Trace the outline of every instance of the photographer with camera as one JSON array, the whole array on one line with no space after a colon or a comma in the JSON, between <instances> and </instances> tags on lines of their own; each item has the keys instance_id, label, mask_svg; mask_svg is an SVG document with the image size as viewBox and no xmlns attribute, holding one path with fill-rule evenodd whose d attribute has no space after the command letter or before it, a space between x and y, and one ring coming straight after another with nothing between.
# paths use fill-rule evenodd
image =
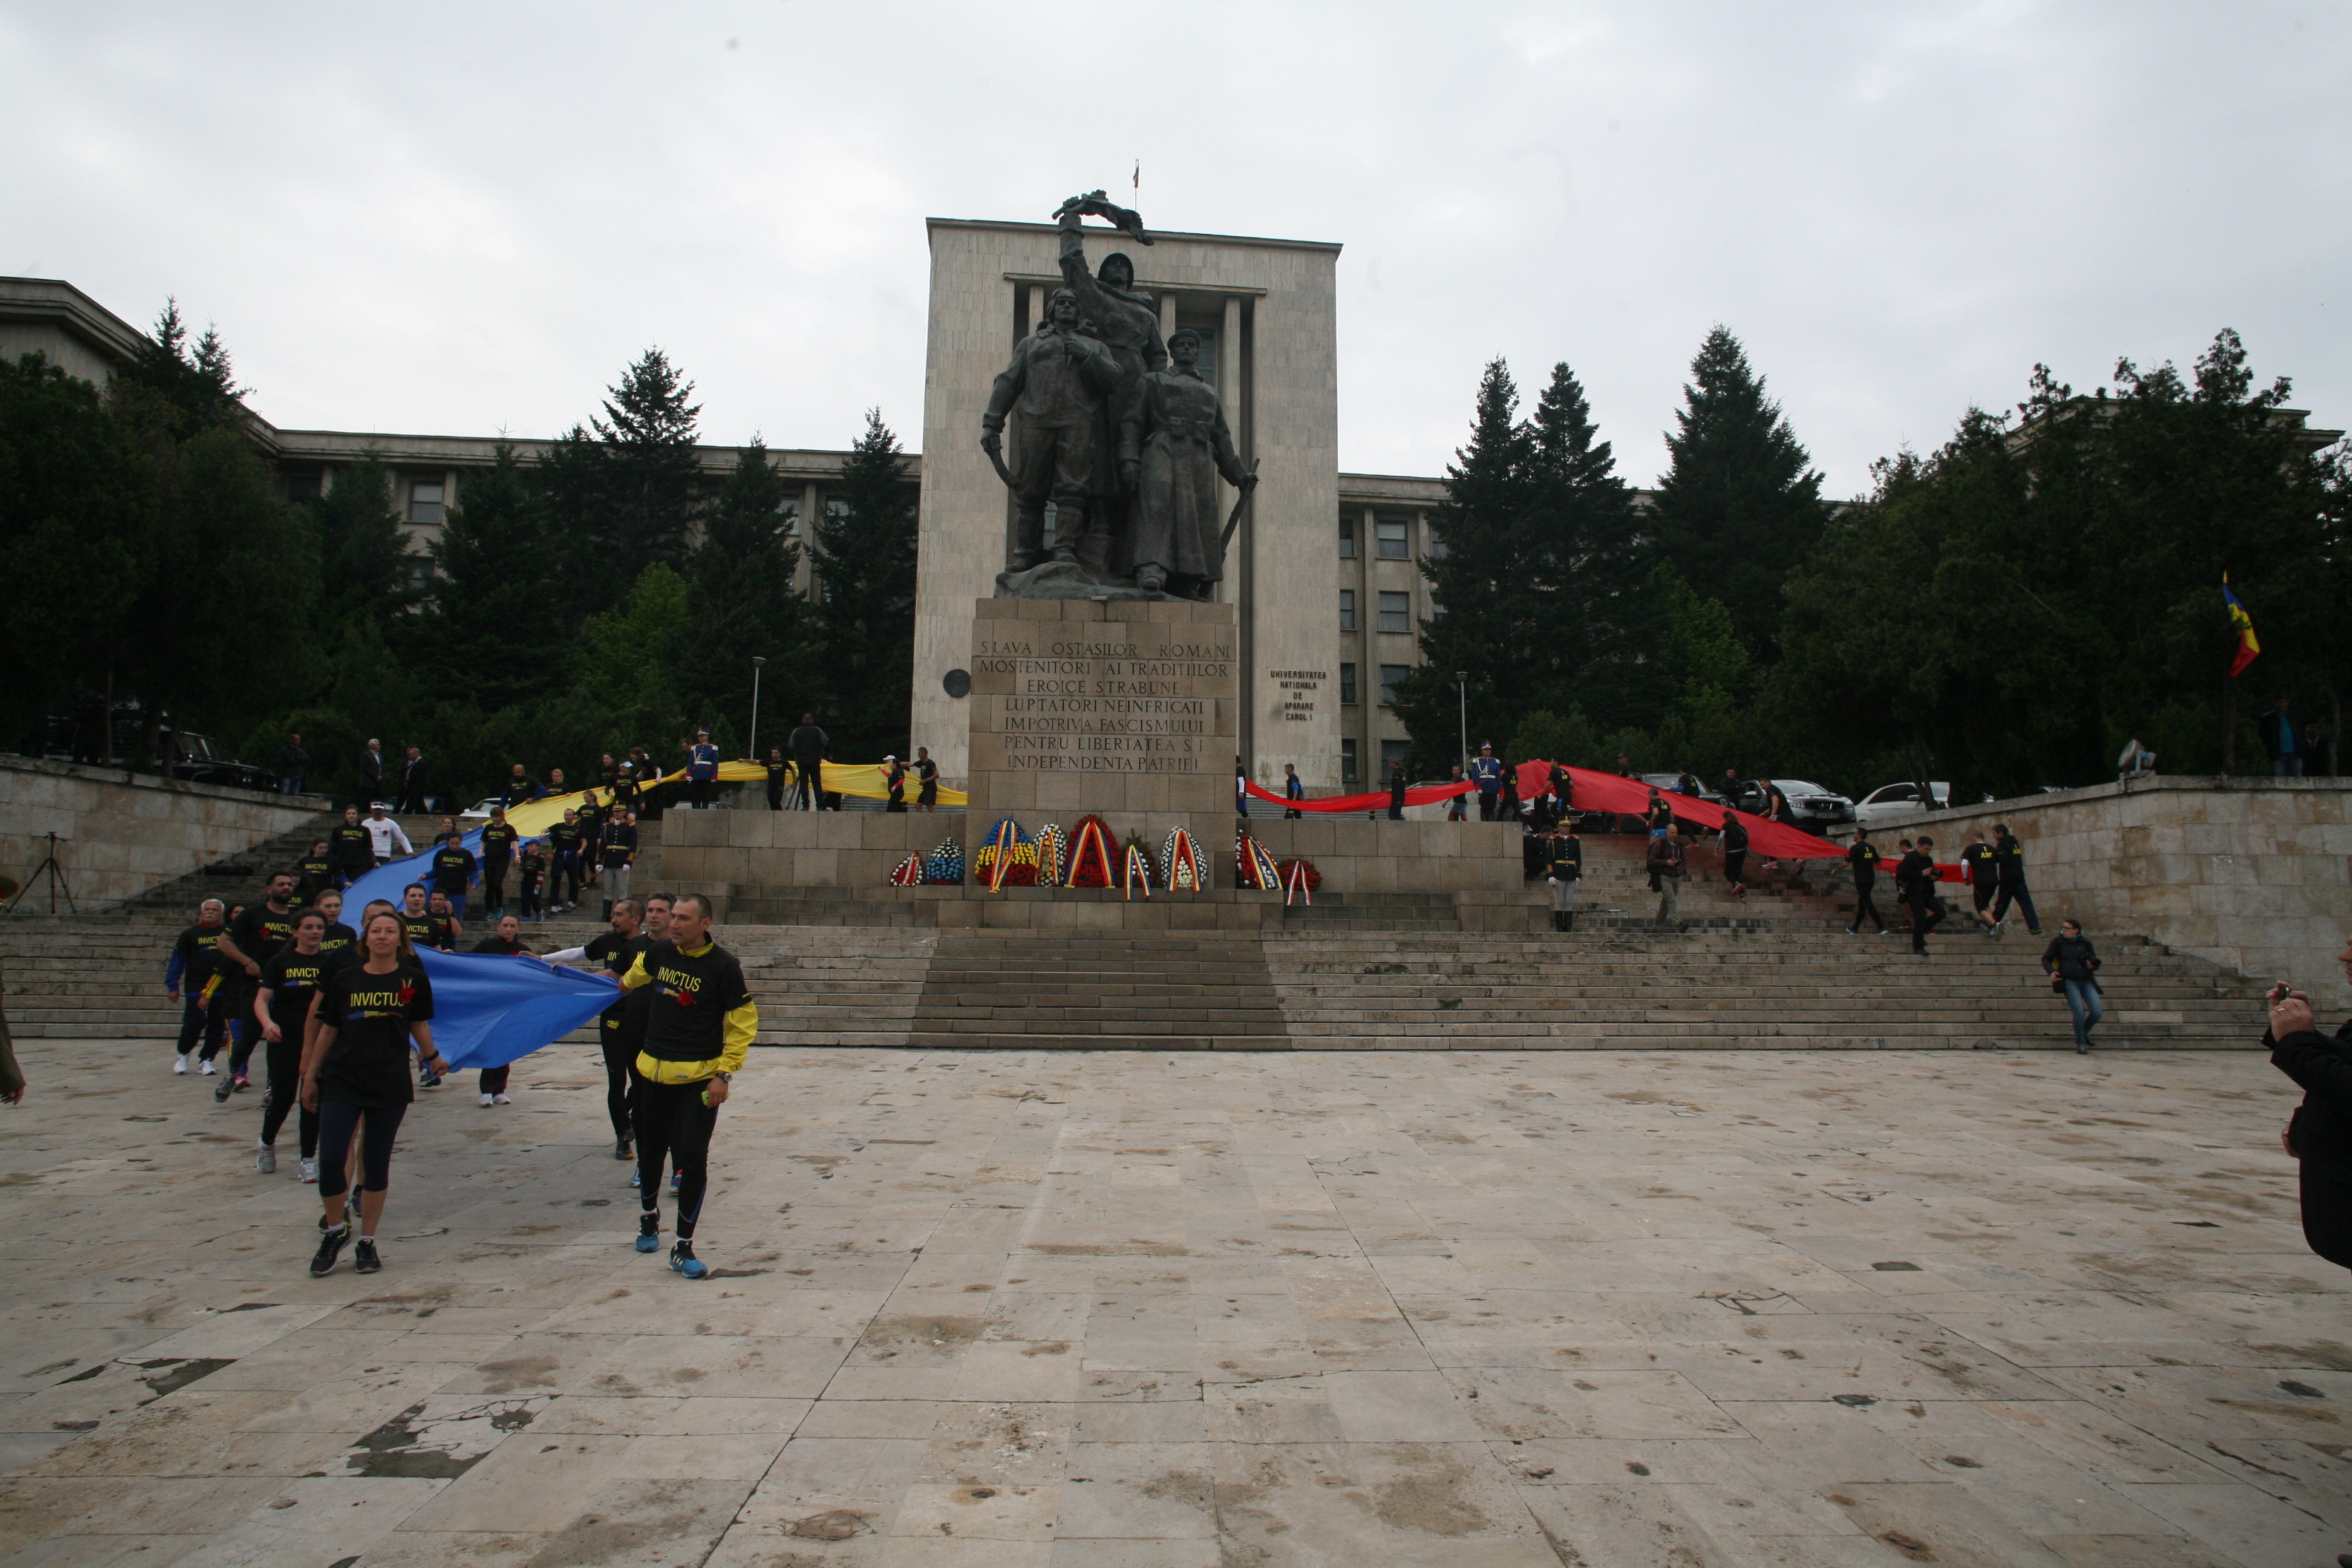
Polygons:
<instances>
[{"instance_id":1,"label":"photographer with camera","mask_svg":"<svg viewBox=\"0 0 2352 1568\"><path fill-rule=\"evenodd\" d=\"M2308 995L2281 982L2267 995L2269 1025L2263 1042L2273 1047L2272 1063L2305 1090L2305 1099L2282 1133L2283 1147L2299 1162L2301 1210L2306 1241L2317 1257L2352 1269L2352 1023L2346 1024L2332 1039L2318 1034ZM2337 957L2352 979L2352 942Z\"/></svg>"}]
</instances>

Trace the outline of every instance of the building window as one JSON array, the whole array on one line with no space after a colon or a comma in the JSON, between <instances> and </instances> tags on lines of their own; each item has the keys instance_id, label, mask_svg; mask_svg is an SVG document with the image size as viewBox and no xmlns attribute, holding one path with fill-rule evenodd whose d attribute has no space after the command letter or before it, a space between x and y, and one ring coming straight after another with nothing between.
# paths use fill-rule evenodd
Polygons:
<instances>
[{"instance_id":1,"label":"building window","mask_svg":"<svg viewBox=\"0 0 2352 1568\"><path fill-rule=\"evenodd\" d=\"M1381 591L1378 596L1378 630L1383 633L1409 634L1411 630L1410 595L1404 592Z\"/></svg>"},{"instance_id":2,"label":"building window","mask_svg":"<svg viewBox=\"0 0 2352 1568\"><path fill-rule=\"evenodd\" d=\"M1409 559L1408 525L1402 519L1379 519L1376 523L1377 556L1381 559L1401 560Z\"/></svg>"},{"instance_id":3,"label":"building window","mask_svg":"<svg viewBox=\"0 0 2352 1568\"><path fill-rule=\"evenodd\" d=\"M778 508L781 535L787 539L798 538L800 531L800 519L801 502L799 497L784 500Z\"/></svg>"},{"instance_id":4,"label":"building window","mask_svg":"<svg viewBox=\"0 0 2352 1568\"><path fill-rule=\"evenodd\" d=\"M1381 693L1381 704L1393 709L1399 695L1399 689L1407 677L1411 667L1403 664L1383 664L1379 667Z\"/></svg>"},{"instance_id":5,"label":"building window","mask_svg":"<svg viewBox=\"0 0 2352 1568\"><path fill-rule=\"evenodd\" d=\"M1355 590L1340 590L1339 595L1339 626L1342 631L1352 631L1358 629L1358 611L1357 594Z\"/></svg>"},{"instance_id":6,"label":"building window","mask_svg":"<svg viewBox=\"0 0 2352 1568\"><path fill-rule=\"evenodd\" d=\"M1341 779L1343 783L1358 782L1360 775L1360 763L1358 742L1352 738L1343 738L1341 742Z\"/></svg>"},{"instance_id":7,"label":"building window","mask_svg":"<svg viewBox=\"0 0 2352 1568\"><path fill-rule=\"evenodd\" d=\"M443 479L415 479L410 483L406 517L408 522L420 524L438 524L443 522L445 487Z\"/></svg>"},{"instance_id":8,"label":"building window","mask_svg":"<svg viewBox=\"0 0 2352 1568\"><path fill-rule=\"evenodd\" d=\"M434 565L430 558L411 556L406 563L406 577L408 589L414 593L424 593L429 591L435 576Z\"/></svg>"},{"instance_id":9,"label":"building window","mask_svg":"<svg viewBox=\"0 0 2352 1568\"><path fill-rule=\"evenodd\" d=\"M1431 561L1444 561L1447 557L1447 550L1442 532L1432 528L1426 534L1425 554Z\"/></svg>"},{"instance_id":10,"label":"building window","mask_svg":"<svg viewBox=\"0 0 2352 1568\"><path fill-rule=\"evenodd\" d=\"M1353 516L1342 515L1339 520L1339 555L1344 559L1352 559L1358 555L1357 540L1357 521Z\"/></svg>"},{"instance_id":11,"label":"building window","mask_svg":"<svg viewBox=\"0 0 2352 1568\"><path fill-rule=\"evenodd\" d=\"M316 468L289 470L286 475L287 496L290 503L320 500L323 493L323 472Z\"/></svg>"},{"instance_id":12,"label":"building window","mask_svg":"<svg viewBox=\"0 0 2352 1568\"><path fill-rule=\"evenodd\" d=\"M1352 662L1342 662L1339 667L1341 700L1344 705L1353 705L1359 701L1358 689L1358 666Z\"/></svg>"},{"instance_id":13,"label":"building window","mask_svg":"<svg viewBox=\"0 0 2352 1568\"><path fill-rule=\"evenodd\" d=\"M1381 743L1382 779L1387 778L1393 765L1402 763L1406 760L1412 744L1409 740L1384 739Z\"/></svg>"}]
</instances>

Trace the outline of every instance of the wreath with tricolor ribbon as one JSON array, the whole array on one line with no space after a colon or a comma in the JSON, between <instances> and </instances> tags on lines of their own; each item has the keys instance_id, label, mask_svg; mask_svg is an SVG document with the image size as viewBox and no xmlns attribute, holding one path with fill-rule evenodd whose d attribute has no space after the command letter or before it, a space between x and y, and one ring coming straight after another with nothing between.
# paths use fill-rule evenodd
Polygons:
<instances>
[{"instance_id":1,"label":"wreath with tricolor ribbon","mask_svg":"<svg viewBox=\"0 0 2352 1568\"><path fill-rule=\"evenodd\" d=\"M1241 888L1272 891L1280 886L1279 872L1274 858L1245 828L1238 828L1236 838L1236 885Z\"/></svg>"},{"instance_id":2,"label":"wreath with tricolor ribbon","mask_svg":"<svg viewBox=\"0 0 2352 1568\"><path fill-rule=\"evenodd\" d=\"M1115 885L1115 836L1101 816L1090 814L1081 818L1073 831L1066 886L1073 888L1108 888Z\"/></svg>"},{"instance_id":3,"label":"wreath with tricolor ribbon","mask_svg":"<svg viewBox=\"0 0 2352 1568\"><path fill-rule=\"evenodd\" d=\"M965 859L960 842L950 837L929 853L923 860L921 880L924 885L959 885L965 879Z\"/></svg>"},{"instance_id":4,"label":"wreath with tricolor ribbon","mask_svg":"<svg viewBox=\"0 0 2352 1568\"><path fill-rule=\"evenodd\" d=\"M1186 829L1179 827L1170 831L1163 846L1160 860L1160 884L1168 890L1195 892L1204 889L1209 885L1205 868L1201 863L1196 846Z\"/></svg>"},{"instance_id":5,"label":"wreath with tricolor ribbon","mask_svg":"<svg viewBox=\"0 0 2352 1568\"><path fill-rule=\"evenodd\" d=\"M971 873L975 882L985 883L992 891L1006 887L1030 887L1039 882L1040 862L1037 843L1010 817L999 821L982 840L971 859Z\"/></svg>"}]
</instances>

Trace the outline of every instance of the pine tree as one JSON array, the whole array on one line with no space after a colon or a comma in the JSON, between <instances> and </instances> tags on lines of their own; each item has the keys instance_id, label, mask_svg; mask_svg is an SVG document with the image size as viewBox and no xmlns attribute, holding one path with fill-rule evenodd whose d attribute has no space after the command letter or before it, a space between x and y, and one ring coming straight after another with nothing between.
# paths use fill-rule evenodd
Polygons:
<instances>
[{"instance_id":1,"label":"pine tree","mask_svg":"<svg viewBox=\"0 0 2352 1568\"><path fill-rule=\"evenodd\" d=\"M209 325L192 349L175 298L169 298L152 335L118 371L109 393L120 417L173 441L184 441L208 429L237 424L243 416L246 390L236 385L231 357L216 330Z\"/></svg>"},{"instance_id":2,"label":"pine tree","mask_svg":"<svg viewBox=\"0 0 2352 1568\"><path fill-rule=\"evenodd\" d=\"M699 470L696 451L698 405L688 403L694 387L658 348L648 348L603 404L605 418L591 421L601 445L604 511L600 529L615 586L635 582L645 567L656 562L682 565L694 513Z\"/></svg>"},{"instance_id":3,"label":"pine tree","mask_svg":"<svg viewBox=\"0 0 2352 1568\"><path fill-rule=\"evenodd\" d=\"M403 639L408 663L440 691L467 696L486 711L551 697L567 686L570 673L567 642L547 635L544 578L551 561L544 510L531 477L509 443L499 442L490 468L469 476L433 549L436 578L433 601Z\"/></svg>"},{"instance_id":4,"label":"pine tree","mask_svg":"<svg viewBox=\"0 0 2352 1568\"><path fill-rule=\"evenodd\" d=\"M1647 660L1654 616L1639 588L1651 551L1631 489L1615 472L1612 446L1598 440L1585 393L1568 365L1559 363L1530 421L1529 477L1534 494L1527 540L1539 632L1528 655L1526 702L1533 709L1585 710L1605 726L1633 721L1654 698L1655 672Z\"/></svg>"},{"instance_id":5,"label":"pine tree","mask_svg":"<svg viewBox=\"0 0 2352 1568\"><path fill-rule=\"evenodd\" d=\"M311 506L319 532L322 575L320 608L322 627L331 642L341 622L359 617L386 629L415 606L420 596L408 582L409 561L404 533L392 502L392 475L377 455L372 451L337 471L331 488Z\"/></svg>"},{"instance_id":6,"label":"pine tree","mask_svg":"<svg viewBox=\"0 0 2352 1568\"><path fill-rule=\"evenodd\" d=\"M814 559L821 596L818 609L827 696L823 710L840 755L870 760L885 753L908 754L916 568L916 510L898 443L876 409L868 410L866 429L853 448L825 514L814 526Z\"/></svg>"},{"instance_id":7,"label":"pine tree","mask_svg":"<svg viewBox=\"0 0 2352 1568\"><path fill-rule=\"evenodd\" d=\"M1734 336L1720 324L1710 331L1692 364L1693 383L1685 386L1685 406L1677 412L1677 430L1666 436L1672 463L1660 486L1654 522L1658 546L1700 598L1722 601L1752 653L1768 661L1778 652L1783 584L1822 534L1828 515L1820 495L1822 479Z\"/></svg>"},{"instance_id":8,"label":"pine tree","mask_svg":"<svg viewBox=\"0 0 2352 1568\"><path fill-rule=\"evenodd\" d=\"M816 653L811 608L794 589L801 546L790 531L785 509L793 494L755 435L704 515L705 533L688 563L689 623L684 641L682 674L707 721L743 725L748 745L755 656L766 660L758 683L763 732L780 744L789 726L779 721L810 708L816 700Z\"/></svg>"}]
</instances>

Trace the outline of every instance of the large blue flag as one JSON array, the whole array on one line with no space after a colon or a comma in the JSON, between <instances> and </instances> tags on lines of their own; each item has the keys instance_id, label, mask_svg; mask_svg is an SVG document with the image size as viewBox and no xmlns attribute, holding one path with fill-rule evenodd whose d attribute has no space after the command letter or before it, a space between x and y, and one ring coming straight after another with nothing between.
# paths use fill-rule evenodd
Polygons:
<instances>
[{"instance_id":1,"label":"large blue flag","mask_svg":"<svg viewBox=\"0 0 2352 1568\"><path fill-rule=\"evenodd\" d=\"M354 923L368 901L380 899L400 907L406 886L422 881L429 892L432 887L431 857L440 847L437 840L416 854L394 859L352 879L344 889L346 923ZM462 835L461 845L479 859L481 830L478 826Z\"/></svg>"},{"instance_id":2,"label":"large blue flag","mask_svg":"<svg viewBox=\"0 0 2352 1568\"><path fill-rule=\"evenodd\" d=\"M605 974L555 966L530 955L455 954L420 947L415 953L432 984L435 1015L431 1025L436 1045L453 1069L503 1067L565 1036L598 1016L619 998L618 984Z\"/></svg>"}]
</instances>

